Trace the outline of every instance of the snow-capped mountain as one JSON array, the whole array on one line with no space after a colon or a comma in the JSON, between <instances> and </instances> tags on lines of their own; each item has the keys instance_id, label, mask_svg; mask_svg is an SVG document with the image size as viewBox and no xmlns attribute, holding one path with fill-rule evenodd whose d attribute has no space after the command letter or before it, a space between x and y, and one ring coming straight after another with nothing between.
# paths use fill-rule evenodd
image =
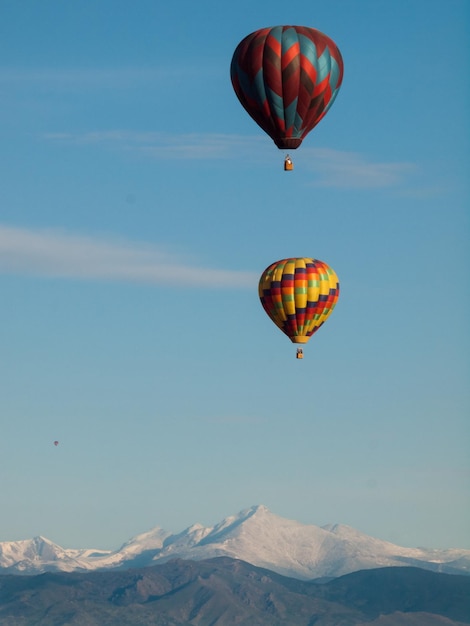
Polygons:
<instances>
[{"instance_id":1,"label":"snow-capped mountain","mask_svg":"<svg viewBox=\"0 0 470 626\"><path fill-rule=\"evenodd\" d=\"M48 571L84 571L147 566L177 558L199 560L220 556L229 556L297 579L310 579L322 577L335 577L358 570L390 566L414 566L449 573L470 573L470 549L431 550L416 548L405 548L371 537L345 525L329 525L322 527L307 525L275 515L262 505L257 505L226 518L214 527L206 527L196 524L177 534L172 534L158 527L134 537L115 551L64 549L42 537L29 540L0 543L0 573L33 574Z\"/></svg>"}]
</instances>

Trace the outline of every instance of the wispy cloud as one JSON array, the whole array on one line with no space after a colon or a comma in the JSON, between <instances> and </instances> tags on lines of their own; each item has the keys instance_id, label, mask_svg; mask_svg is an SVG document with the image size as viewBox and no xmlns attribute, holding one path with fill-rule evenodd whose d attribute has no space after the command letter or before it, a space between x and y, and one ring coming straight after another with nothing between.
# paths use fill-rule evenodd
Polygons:
<instances>
[{"instance_id":1,"label":"wispy cloud","mask_svg":"<svg viewBox=\"0 0 470 626\"><path fill-rule=\"evenodd\" d=\"M43 135L43 139L51 141L80 145L100 145L104 147L138 152L150 158L161 159L207 159L239 157L240 153L249 155L260 141L249 137L225 134L210 134L194 133L177 135L161 132L137 132L122 130L112 130L110 131L92 131L85 133L48 133Z\"/></svg>"},{"instance_id":2,"label":"wispy cloud","mask_svg":"<svg viewBox=\"0 0 470 626\"><path fill-rule=\"evenodd\" d=\"M138 282L173 286L182 285L193 287L220 288L251 288L257 284L257 276L250 272L209 268L198 265L190 259L185 261L178 256L152 245L136 242L76 235L56 230L35 230L12 227L0 224L0 272L6 274L16 274L51 277Z\"/></svg>"},{"instance_id":3,"label":"wispy cloud","mask_svg":"<svg viewBox=\"0 0 470 626\"><path fill-rule=\"evenodd\" d=\"M394 187L399 185L417 169L415 164L407 162L375 162L360 153L317 148L306 148L303 155L309 160L309 164L315 172L317 177L314 183L316 186L329 187L356 188L371 188Z\"/></svg>"},{"instance_id":4,"label":"wispy cloud","mask_svg":"<svg viewBox=\"0 0 470 626\"><path fill-rule=\"evenodd\" d=\"M108 148L136 151L147 157L158 159L242 159L252 161L279 157L278 151L274 148L270 151L271 141L263 136L247 136L217 133L196 133L175 135L161 132L137 132L121 130L80 133L49 133L42 136L45 140L83 145L98 144ZM314 174L311 185L326 187L355 188L378 188L399 186L417 169L415 164L407 162L376 162L361 153L342 151L323 148L310 148L303 145L298 154L303 166L311 169Z\"/></svg>"}]
</instances>

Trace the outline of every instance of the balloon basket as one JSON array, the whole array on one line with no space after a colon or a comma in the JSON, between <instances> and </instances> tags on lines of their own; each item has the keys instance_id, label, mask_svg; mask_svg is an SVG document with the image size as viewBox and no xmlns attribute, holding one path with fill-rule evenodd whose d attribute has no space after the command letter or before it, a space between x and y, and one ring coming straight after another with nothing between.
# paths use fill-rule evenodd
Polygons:
<instances>
[{"instance_id":1,"label":"balloon basket","mask_svg":"<svg viewBox=\"0 0 470 626\"><path fill-rule=\"evenodd\" d=\"M292 171L294 168L293 162L289 155L288 154L285 158L284 163L284 171Z\"/></svg>"}]
</instances>

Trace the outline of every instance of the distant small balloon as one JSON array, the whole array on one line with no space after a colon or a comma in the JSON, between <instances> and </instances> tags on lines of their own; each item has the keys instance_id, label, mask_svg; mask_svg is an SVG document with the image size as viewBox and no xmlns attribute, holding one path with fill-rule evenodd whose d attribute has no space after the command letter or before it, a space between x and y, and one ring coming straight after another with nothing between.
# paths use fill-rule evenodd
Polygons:
<instances>
[{"instance_id":1,"label":"distant small balloon","mask_svg":"<svg viewBox=\"0 0 470 626\"><path fill-rule=\"evenodd\" d=\"M59 441L55 440L57 441L54 441L54 445L57 446L59 445Z\"/></svg>"}]
</instances>

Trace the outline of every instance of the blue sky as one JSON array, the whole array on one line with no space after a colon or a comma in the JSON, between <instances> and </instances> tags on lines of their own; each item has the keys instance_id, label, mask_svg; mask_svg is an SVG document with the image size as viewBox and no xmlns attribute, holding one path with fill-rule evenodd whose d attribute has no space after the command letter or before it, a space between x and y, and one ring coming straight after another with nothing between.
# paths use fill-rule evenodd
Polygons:
<instances>
[{"instance_id":1,"label":"blue sky","mask_svg":"<svg viewBox=\"0 0 470 626\"><path fill-rule=\"evenodd\" d=\"M0 282L1 286L0 437L1 541L22 539L41 534L66 547L117 547L131 536L157 525L176 533L196 521L208 525L254 504L264 504L278 515L311 524L342 523L405 546L470 547L469 304L469 7L466 0L344 0L225 4L211 0L172 2L102 0L22 2L3 0L0 9ZM299 23L320 29L337 42L345 62L344 83L331 110L294 154L295 171L284 173L282 154L243 110L232 89L228 73L233 50L244 36L262 26ZM268 319L257 298L257 278L271 262L290 256L312 256L329 263L340 277L341 295L335 311L297 362L293 345Z\"/></svg>"}]
</instances>

